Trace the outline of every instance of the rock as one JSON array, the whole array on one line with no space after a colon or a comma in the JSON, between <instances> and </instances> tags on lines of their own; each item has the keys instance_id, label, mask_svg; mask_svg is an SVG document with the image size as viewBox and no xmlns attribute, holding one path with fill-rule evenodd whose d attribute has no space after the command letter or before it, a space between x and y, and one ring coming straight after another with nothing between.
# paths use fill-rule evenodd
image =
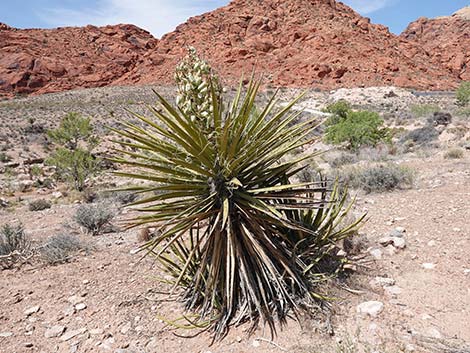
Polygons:
<instances>
[{"instance_id":1,"label":"rock","mask_svg":"<svg viewBox=\"0 0 470 353\"><path fill-rule=\"evenodd\" d=\"M24 342L24 347L29 348L33 347L35 345L31 342L26 342L25 344Z\"/></svg>"},{"instance_id":2,"label":"rock","mask_svg":"<svg viewBox=\"0 0 470 353\"><path fill-rule=\"evenodd\" d=\"M435 268L436 266L436 264L430 263L423 263L422 266L425 269L431 270Z\"/></svg>"},{"instance_id":3,"label":"rock","mask_svg":"<svg viewBox=\"0 0 470 353\"><path fill-rule=\"evenodd\" d=\"M0 332L0 338L7 338L13 336L13 333L11 332Z\"/></svg>"},{"instance_id":4,"label":"rock","mask_svg":"<svg viewBox=\"0 0 470 353\"><path fill-rule=\"evenodd\" d=\"M445 126L449 125L452 121L452 116L450 113L440 112L434 112L432 116L428 119L428 123L429 123L435 126Z\"/></svg>"},{"instance_id":5,"label":"rock","mask_svg":"<svg viewBox=\"0 0 470 353\"><path fill-rule=\"evenodd\" d=\"M65 331L66 327L58 325L50 327L46 330L44 335L46 338L50 338L57 337L61 336L64 331Z\"/></svg>"},{"instance_id":6,"label":"rock","mask_svg":"<svg viewBox=\"0 0 470 353\"><path fill-rule=\"evenodd\" d=\"M392 240L393 246L398 249L404 249L406 246L406 242L404 238L398 237L393 237Z\"/></svg>"},{"instance_id":7,"label":"rock","mask_svg":"<svg viewBox=\"0 0 470 353\"><path fill-rule=\"evenodd\" d=\"M393 256L397 251L396 248L392 245L389 245L385 247L385 251L389 256Z\"/></svg>"},{"instance_id":8,"label":"rock","mask_svg":"<svg viewBox=\"0 0 470 353\"><path fill-rule=\"evenodd\" d=\"M436 339L440 339L442 338L442 334L435 328L430 328L427 332L428 336Z\"/></svg>"},{"instance_id":9,"label":"rock","mask_svg":"<svg viewBox=\"0 0 470 353\"><path fill-rule=\"evenodd\" d=\"M82 296L73 295L67 299L68 302L75 306L80 303L82 303L85 298Z\"/></svg>"},{"instance_id":10,"label":"rock","mask_svg":"<svg viewBox=\"0 0 470 353\"><path fill-rule=\"evenodd\" d=\"M93 329L89 331L90 335L100 335L104 333L104 330L100 329Z\"/></svg>"},{"instance_id":11,"label":"rock","mask_svg":"<svg viewBox=\"0 0 470 353\"><path fill-rule=\"evenodd\" d=\"M393 238L394 237L399 237L399 238L403 237L405 232L406 232L405 228L401 227L396 227L391 231L389 236Z\"/></svg>"},{"instance_id":12,"label":"rock","mask_svg":"<svg viewBox=\"0 0 470 353\"><path fill-rule=\"evenodd\" d=\"M121 328L120 332L123 334L126 334L131 330L132 326L130 322L128 322Z\"/></svg>"},{"instance_id":13,"label":"rock","mask_svg":"<svg viewBox=\"0 0 470 353\"><path fill-rule=\"evenodd\" d=\"M80 329L68 331L68 330L59 338L63 341L67 341L86 332L86 328L80 328Z\"/></svg>"},{"instance_id":14,"label":"rock","mask_svg":"<svg viewBox=\"0 0 470 353\"><path fill-rule=\"evenodd\" d=\"M367 315L375 318L376 317L383 311L384 305L382 302L378 301L367 301L369 302L364 302L358 305L356 309L358 313Z\"/></svg>"},{"instance_id":15,"label":"rock","mask_svg":"<svg viewBox=\"0 0 470 353\"><path fill-rule=\"evenodd\" d=\"M63 194L59 191L54 192L52 193L52 197L55 199L58 199L63 197Z\"/></svg>"},{"instance_id":16,"label":"rock","mask_svg":"<svg viewBox=\"0 0 470 353\"><path fill-rule=\"evenodd\" d=\"M386 295L393 298L402 293L402 289L399 287L395 285L391 285L393 286L385 286L384 288Z\"/></svg>"},{"instance_id":17,"label":"rock","mask_svg":"<svg viewBox=\"0 0 470 353\"><path fill-rule=\"evenodd\" d=\"M40 306L35 306L31 307L25 310L24 313L27 316L29 316L35 313L39 312L40 308Z\"/></svg>"},{"instance_id":18,"label":"rock","mask_svg":"<svg viewBox=\"0 0 470 353\"><path fill-rule=\"evenodd\" d=\"M386 236L387 237L383 237L378 240L378 243L383 246L385 247L391 244L393 244L393 240L392 237Z\"/></svg>"},{"instance_id":19,"label":"rock","mask_svg":"<svg viewBox=\"0 0 470 353\"><path fill-rule=\"evenodd\" d=\"M70 306L63 310L63 314L66 316L72 316L76 311L74 306Z\"/></svg>"},{"instance_id":20,"label":"rock","mask_svg":"<svg viewBox=\"0 0 470 353\"><path fill-rule=\"evenodd\" d=\"M78 311L79 311L83 310L87 308L87 305L84 303L79 303L75 305L75 309Z\"/></svg>"},{"instance_id":21,"label":"rock","mask_svg":"<svg viewBox=\"0 0 470 353\"><path fill-rule=\"evenodd\" d=\"M261 345L260 344L259 340L255 339L254 339L252 343L252 346L256 348L257 348Z\"/></svg>"},{"instance_id":22,"label":"rock","mask_svg":"<svg viewBox=\"0 0 470 353\"><path fill-rule=\"evenodd\" d=\"M376 277L369 282L372 286L377 287L391 286L395 285L395 280L391 278L385 277Z\"/></svg>"},{"instance_id":23,"label":"rock","mask_svg":"<svg viewBox=\"0 0 470 353\"><path fill-rule=\"evenodd\" d=\"M373 249L369 251L369 253L374 259L378 260L382 259L382 255L383 255L381 250L379 249Z\"/></svg>"}]
</instances>

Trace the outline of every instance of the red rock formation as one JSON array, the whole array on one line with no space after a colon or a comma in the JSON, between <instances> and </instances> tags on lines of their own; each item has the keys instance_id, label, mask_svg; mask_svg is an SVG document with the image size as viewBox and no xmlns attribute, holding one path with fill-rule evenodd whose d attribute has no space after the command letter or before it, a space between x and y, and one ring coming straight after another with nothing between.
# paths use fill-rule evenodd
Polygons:
<instances>
[{"instance_id":1,"label":"red rock formation","mask_svg":"<svg viewBox=\"0 0 470 353\"><path fill-rule=\"evenodd\" d=\"M402 38L413 42L423 47L430 55L433 59L448 69L462 80L470 81L470 6L458 11L452 16L433 19L421 18L410 24L407 28L401 35Z\"/></svg>"},{"instance_id":2,"label":"red rock formation","mask_svg":"<svg viewBox=\"0 0 470 353\"><path fill-rule=\"evenodd\" d=\"M0 94L53 92L82 87L92 87L116 84L173 83L174 66L186 53L187 46L192 46L216 68L228 84L237 82L241 74L249 76L254 68L265 76L265 82L277 86L317 87L327 89L341 87L391 85L430 90L454 88L461 78L467 77L468 44L462 47L460 43L468 43L468 31L454 41L453 23L462 29L468 28L468 23L460 19L452 19L441 31L449 31L448 39L452 43L444 52L440 52L440 44L426 46L433 34L419 21L400 37L390 33L386 27L374 24L341 3L333 0L233 0L229 5L199 16L191 18L158 41L147 32L131 25L122 25L102 27L62 28L51 30L19 30L0 24Z\"/></svg>"},{"instance_id":3,"label":"red rock formation","mask_svg":"<svg viewBox=\"0 0 470 353\"><path fill-rule=\"evenodd\" d=\"M24 30L12 28L4 24L0 24L0 95L11 95L15 93L40 93L60 91L83 87L95 87L107 85L134 68L136 64L145 52L155 47L157 41L146 31L132 25L126 25L108 26L99 28L93 26L61 28L49 30L37 29L30 29Z\"/></svg>"},{"instance_id":4,"label":"red rock formation","mask_svg":"<svg viewBox=\"0 0 470 353\"><path fill-rule=\"evenodd\" d=\"M234 0L229 5L208 13L190 19L162 38L157 47L146 54L142 63L124 77L122 82L171 82L174 65L185 53L185 46L193 46L218 69L221 74L232 82L240 77L242 72L248 77L253 67L264 74L268 82L274 85L330 88L359 86L394 85L424 89L442 89L454 86L456 79L445 69L433 63L424 49L392 34L383 25L375 25L343 4L332 0Z\"/></svg>"}]
</instances>

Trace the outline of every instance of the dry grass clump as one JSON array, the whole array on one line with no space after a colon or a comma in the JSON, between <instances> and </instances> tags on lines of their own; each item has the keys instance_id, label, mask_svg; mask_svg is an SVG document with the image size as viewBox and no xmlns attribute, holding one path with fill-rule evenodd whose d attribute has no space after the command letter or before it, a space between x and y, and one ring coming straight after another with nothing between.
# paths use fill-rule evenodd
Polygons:
<instances>
[{"instance_id":1,"label":"dry grass clump","mask_svg":"<svg viewBox=\"0 0 470 353\"><path fill-rule=\"evenodd\" d=\"M447 159L461 159L464 157L464 153L463 149L459 148L451 148L453 149L449 149L444 155L444 158Z\"/></svg>"},{"instance_id":2,"label":"dry grass clump","mask_svg":"<svg viewBox=\"0 0 470 353\"><path fill-rule=\"evenodd\" d=\"M39 199L37 200L31 201L28 206L29 210L32 211L39 211L51 208L51 202L47 200L43 199Z\"/></svg>"},{"instance_id":3,"label":"dry grass clump","mask_svg":"<svg viewBox=\"0 0 470 353\"><path fill-rule=\"evenodd\" d=\"M0 268L5 269L12 268L16 263L26 261L30 257L31 249L31 243L29 237L25 234L24 228L21 224L14 226L5 223L0 230Z\"/></svg>"},{"instance_id":4,"label":"dry grass clump","mask_svg":"<svg viewBox=\"0 0 470 353\"><path fill-rule=\"evenodd\" d=\"M105 226L109 226L112 219L115 215L115 211L111 205L106 203L99 203L95 204L84 204L79 207L74 215L74 219L80 226L84 227L89 234L96 235L100 234L103 230Z\"/></svg>"}]
</instances>

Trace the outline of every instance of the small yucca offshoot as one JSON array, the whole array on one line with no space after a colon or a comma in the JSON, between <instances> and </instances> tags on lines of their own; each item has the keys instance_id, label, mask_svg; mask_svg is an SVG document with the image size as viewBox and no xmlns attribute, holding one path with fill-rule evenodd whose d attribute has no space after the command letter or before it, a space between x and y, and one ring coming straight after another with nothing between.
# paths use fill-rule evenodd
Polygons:
<instances>
[{"instance_id":1,"label":"small yucca offshoot","mask_svg":"<svg viewBox=\"0 0 470 353\"><path fill-rule=\"evenodd\" d=\"M340 268L340 261L331 267L336 242L353 233L362 218L346 226L341 226L350 206L345 207L346 195L340 196L336 188L330 189L324 181L293 184L289 180L304 168L298 164L309 159L304 156L285 162L280 162L286 155L302 146L315 123L315 118L300 124L292 124L300 113L288 113L298 98L282 109L276 109L277 101L274 96L263 109L255 109L254 103L260 83L251 81L244 96L240 87L229 107L222 104L217 89L210 85L211 108L207 126L176 109L157 93L159 108L149 107L152 118L133 113L143 124L125 124L125 129L113 131L133 142L115 141L124 147L117 151L123 156L114 160L131 168L128 172L117 172L120 176L146 181L146 185L128 189L148 195L132 204L143 214L132 220L132 226L152 224L161 230L143 248L155 256L167 273L174 277L174 288L183 287L181 295L188 310L197 314L188 327L202 327L212 329L218 338L223 337L230 325L251 320L253 330L261 319L275 333L276 323L283 323L290 311L308 310L312 302L322 298L317 289L318 282L325 279ZM212 127L211 138L206 133L206 126Z\"/></svg>"}]
</instances>

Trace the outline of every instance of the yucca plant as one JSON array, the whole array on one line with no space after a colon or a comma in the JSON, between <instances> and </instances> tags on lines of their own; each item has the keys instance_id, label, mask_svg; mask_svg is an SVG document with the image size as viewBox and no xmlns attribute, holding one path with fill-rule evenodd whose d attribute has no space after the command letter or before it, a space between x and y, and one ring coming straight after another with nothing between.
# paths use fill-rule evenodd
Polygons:
<instances>
[{"instance_id":1,"label":"yucca plant","mask_svg":"<svg viewBox=\"0 0 470 353\"><path fill-rule=\"evenodd\" d=\"M300 164L313 156L301 156L291 160L281 161L291 152L296 151L307 142L307 136L318 120L312 119L299 124L292 124L300 113L288 113L300 97L281 109L276 109L276 95L261 109L254 109L260 83L252 80L244 93L241 85L230 105L224 105L214 85L210 84L211 100L211 114L200 119L193 119L183 111L174 107L156 92L159 107L148 107L152 117L132 113L142 124L126 123L122 130L113 130L130 142L117 142L123 147L116 150L122 155L114 160L130 167L129 171L117 172L119 176L146 181L145 185L130 189L148 195L132 204L142 214L132 220L131 226L152 224L160 227L160 233L143 248L155 256L165 271L174 278L173 284L183 300L187 310L195 314L195 319L188 319L191 327L204 327L213 330L216 337L223 337L230 325L250 321L255 329L260 320L268 325L274 333L278 323L283 323L289 313L307 309L312 302L322 298L317 291L318 282L325 279L339 269L340 262L332 269L329 265L335 256L337 242L355 231L362 218L344 227L343 222L350 206L346 207L346 193L340 195L337 188L323 180L304 183L291 183L292 178L305 167ZM207 136L206 128L211 126L212 132Z\"/></svg>"}]
</instances>

